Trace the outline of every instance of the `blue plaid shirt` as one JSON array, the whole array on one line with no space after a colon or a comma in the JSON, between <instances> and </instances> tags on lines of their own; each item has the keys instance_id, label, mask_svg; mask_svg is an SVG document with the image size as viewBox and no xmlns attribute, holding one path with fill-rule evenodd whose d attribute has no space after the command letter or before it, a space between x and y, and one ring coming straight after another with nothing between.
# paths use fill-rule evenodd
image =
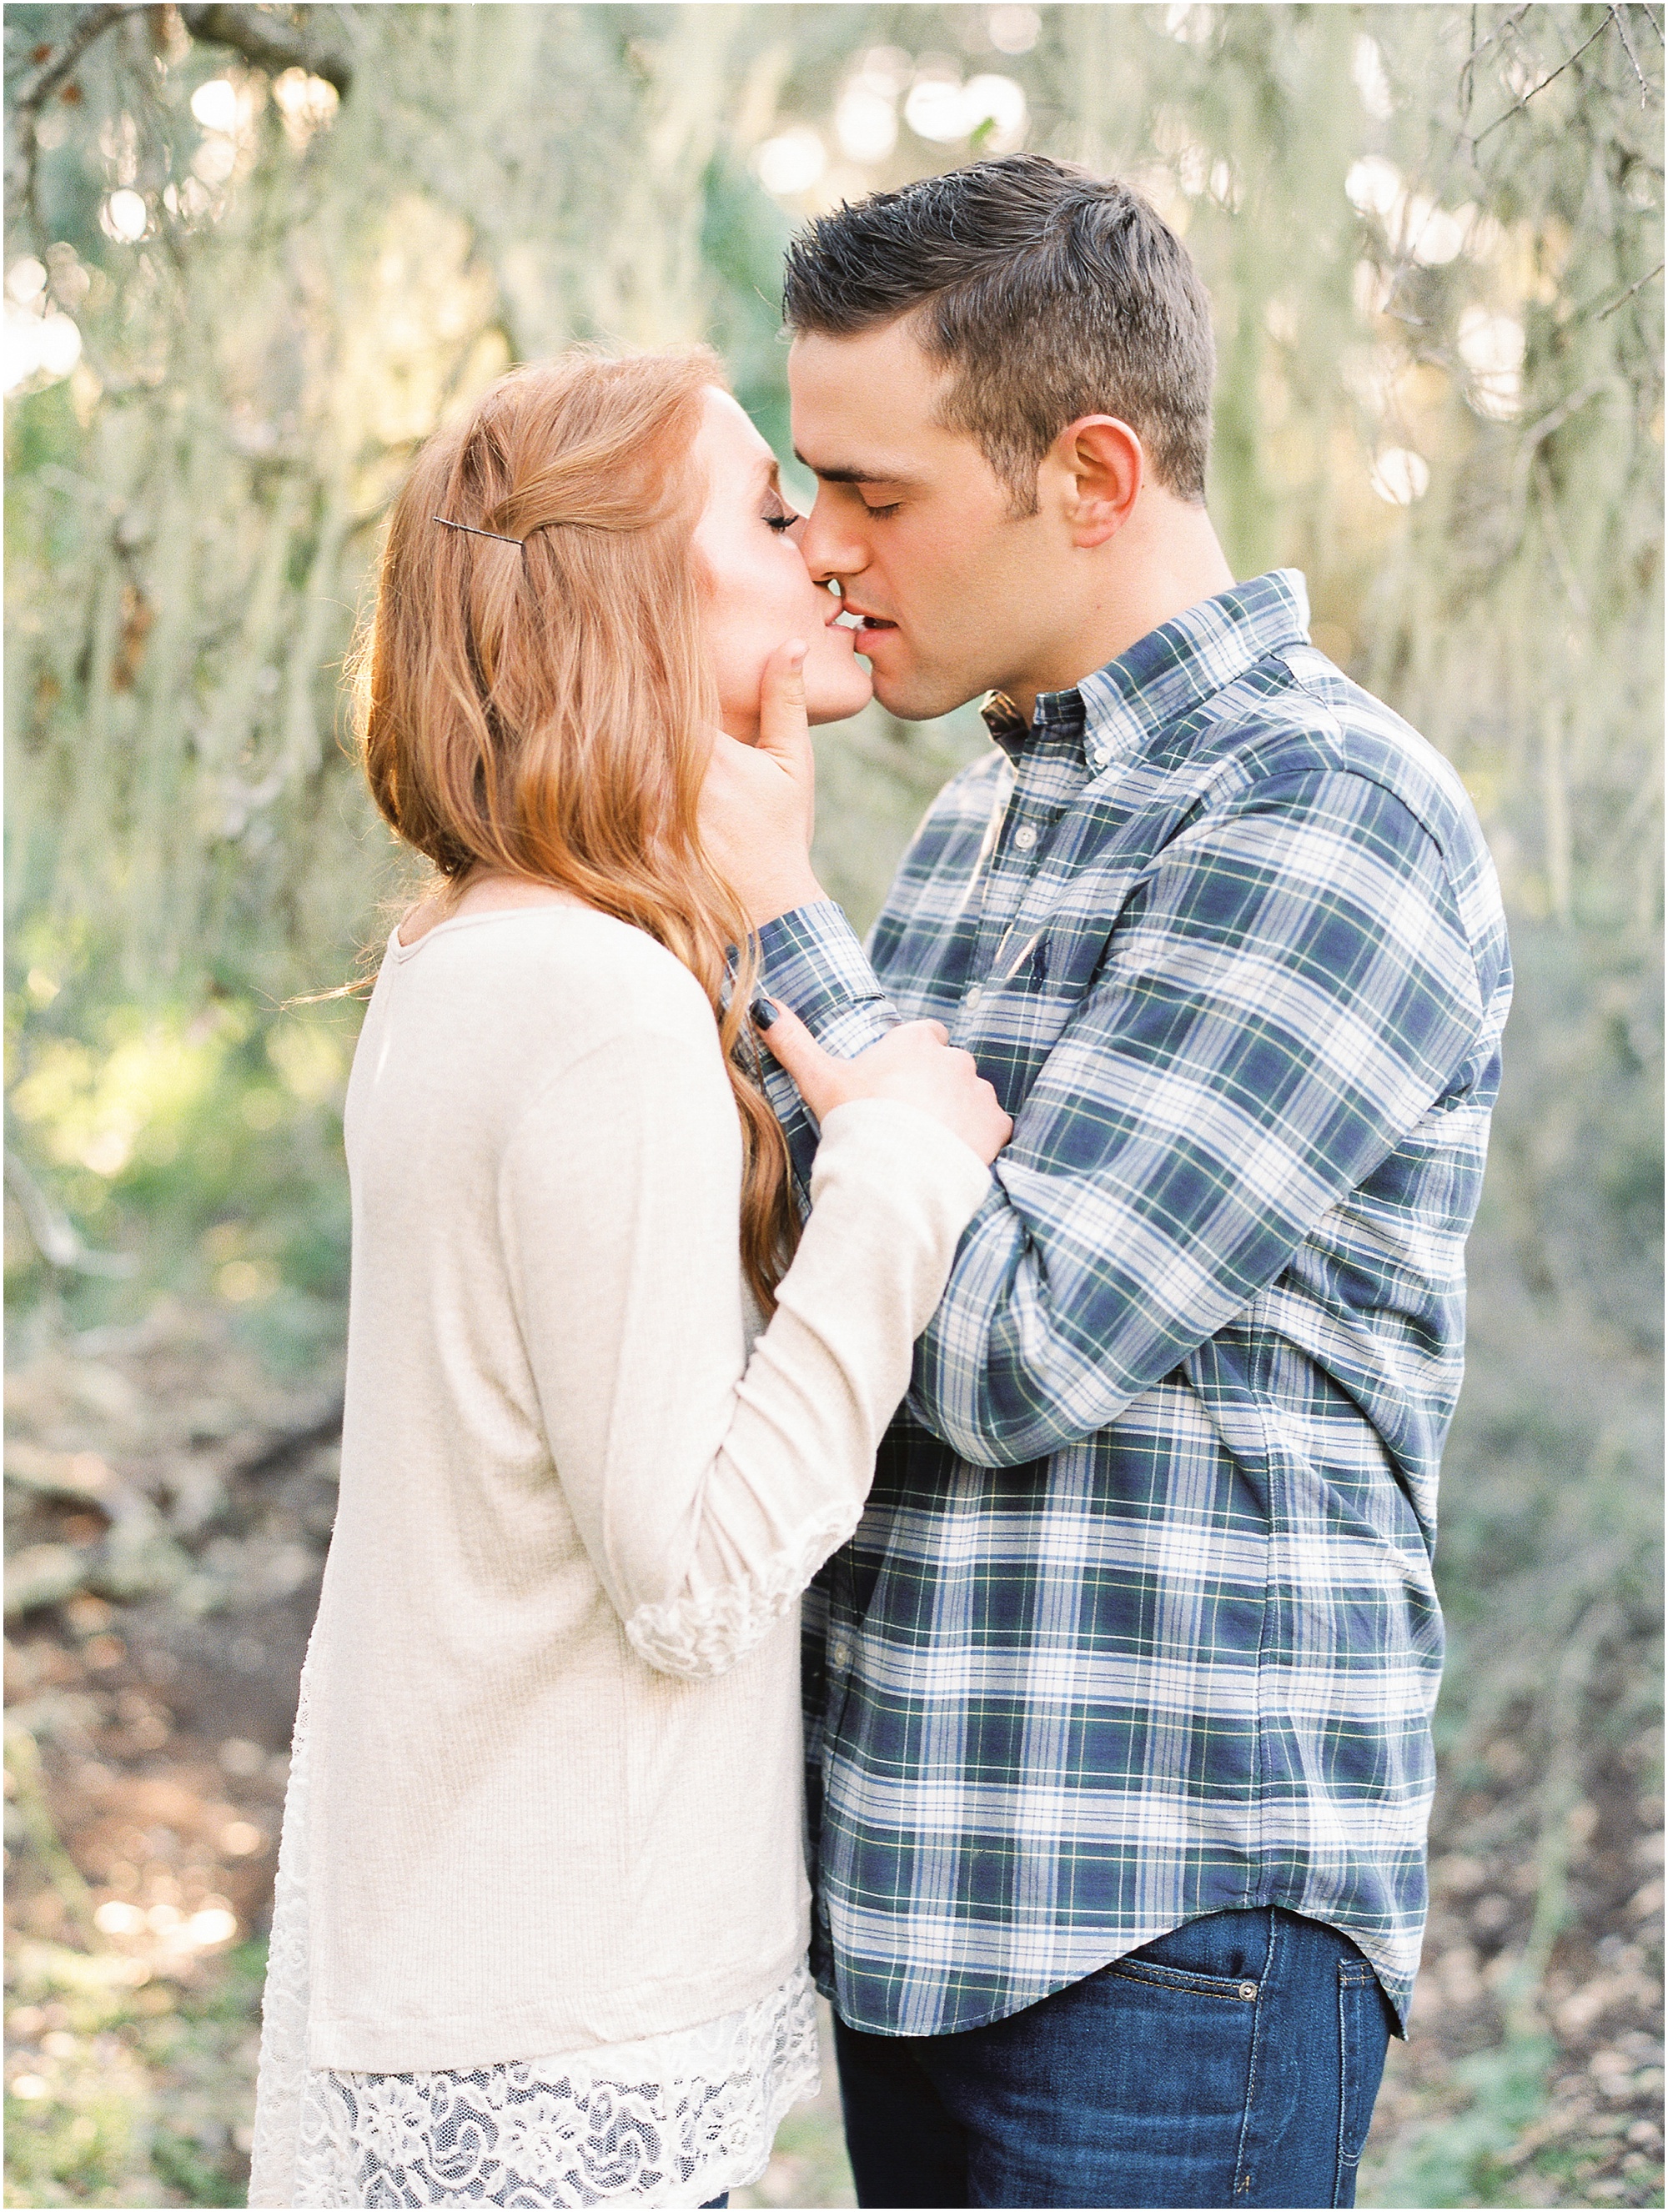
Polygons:
<instances>
[{"instance_id":1,"label":"blue plaid shirt","mask_svg":"<svg viewBox=\"0 0 1668 2212\"><path fill-rule=\"evenodd\" d=\"M766 986L838 1054L856 1054L899 1018L938 1018L974 1055L1015 1122L989 1198L965 1235L857 1534L824 1568L806 1602L807 1741L817 1978L851 2026L903 2036L958 2032L1008 2015L1196 1916L1273 1905L1333 1924L1361 1947L1403 2017L1420 1952L1441 1626L1431 1573L1439 1457L1461 1378L1464 1239L1477 1201L1511 975L1496 881L1472 806L1445 760L1308 644L1303 579L1285 570L1226 592L1163 625L1074 690L1040 698L1029 730L998 699L986 711L997 747L950 782L919 829L865 954L835 905L800 909L763 932ZM772 1091L802 1170L815 1134L779 1071Z\"/></svg>"}]
</instances>

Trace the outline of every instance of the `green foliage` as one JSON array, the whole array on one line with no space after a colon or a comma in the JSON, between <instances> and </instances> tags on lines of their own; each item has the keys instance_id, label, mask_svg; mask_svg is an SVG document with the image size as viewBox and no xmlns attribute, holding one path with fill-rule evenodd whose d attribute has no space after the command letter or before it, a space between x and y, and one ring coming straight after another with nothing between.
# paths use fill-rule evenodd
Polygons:
<instances>
[{"instance_id":1,"label":"green foliage","mask_svg":"<svg viewBox=\"0 0 1668 2212\"><path fill-rule=\"evenodd\" d=\"M133 1317L161 1292L225 1298L272 1358L301 1364L339 1319L347 1234L338 1116L354 1007L277 1008L352 974L396 869L344 744L339 674L387 501L418 441L510 361L580 338L718 343L746 404L784 455L789 432L776 306L781 245L807 212L1008 143L971 108L961 138L842 149L843 101L897 110L912 79L1004 75L1024 91L1026 143L1130 174L1186 236L1213 293L1221 365L1211 503L1239 574L1292 562L1308 572L1318 643L1408 715L1465 776L1500 865L1520 977L1485 1205L1473 1240L1470 1375L1448 1455L1440 1574L1453 1651L1440 1724L1450 1786L1462 1790L1502 1727L1519 1732L1531 1774L1536 1918L1495 2049L1468 2059L1458 2113L1417 2133L1387 2185L1403 2203L1487 2203L1546 2073L1533 1992L1566 1914L1567 1832L1586 1759L1655 1716L1646 1662L1659 1620L1661 17L1652 7L1044 7L1030 47L996 51L987 8L332 6L273 13L353 65L346 100L186 36L166 10L134 11L88 46L71 88L40 108L33 192L10 195L7 267L38 261L45 288L13 307L74 320L80 362L24 380L8 404L9 1115L17 1182L131 1275L47 1264L9 1205L7 1284L15 1304L84 1327ZM866 922L926 799L984 740L970 712L912 730L874 711L822 737L819 860L833 890ZM117 2202L143 2154L178 2193L214 2202L213 2158L132 2119L119 2067L15 2134L34 2202ZM8 9L9 93L15 112L76 9ZM767 192L768 149L810 131L827 155L821 173ZM118 193L142 202L143 238L111 234ZM211 84L229 128L210 129L191 102Z\"/></svg>"},{"instance_id":2,"label":"green foliage","mask_svg":"<svg viewBox=\"0 0 1668 2212\"><path fill-rule=\"evenodd\" d=\"M1516 2033L1498 2047L1460 2061L1453 2070L1457 2082L1471 2095L1469 2107L1456 2119L1419 2130L1401 2148L1387 2178L1383 2203L1435 2208L1497 2204L1524 2200L1505 2195L1502 2159L1541 2108L1553 2046L1545 2036Z\"/></svg>"},{"instance_id":3,"label":"green foliage","mask_svg":"<svg viewBox=\"0 0 1668 2212\"><path fill-rule=\"evenodd\" d=\"M339 1329L349 1231L340 1155L340 1114L355 1017L337 1007L264 1011L249 1000L214 999L192 1010L173 1002L100 1006L82 988L60 988L32 1022L23 1006L46 996L57 980L35 965L19 994L9 1109L19 1132L90 1239L137 1263L131 1277L73 1277L64 1286L80 1326L119 1318L161 1293L225 1299L239 1310L248 1329L278 1364L302 1369ZM9 1273L27 1295L39 1287L40 1254L19 1238L9 1254Z\"/></svg>"},{"instance_id":4,"label":"green foliage","mask_svg":"<svg viewBox=\"0 0 1668 2212\"><path fill-rule=\"evenodd\" d=\"M7 2097L8 2204L123 2206L172 2203L211 2206L245 2202L244 2167L234 2148L234 2130L247 2130L252 2110L251 2023L265 1972L265 1945L244 1944L218 1965L200 1988L149 1979L134 1984L128 1960L107 1954L90 1956L52 1942L18 1945L8 1985L11 2004L43 2010L54 2022L48 2054L32 2061L32 2073L11 2082Z\"/></svg>"}]
</instances>

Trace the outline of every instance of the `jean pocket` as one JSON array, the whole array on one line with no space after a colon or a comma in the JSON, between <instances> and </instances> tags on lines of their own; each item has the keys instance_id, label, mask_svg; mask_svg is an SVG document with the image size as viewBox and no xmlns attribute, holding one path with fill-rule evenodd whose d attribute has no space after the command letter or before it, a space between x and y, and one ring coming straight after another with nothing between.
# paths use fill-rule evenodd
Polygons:
<instances>
[{"instance_id":1,"label":"jean pocket","mask_svg":"<svg viewBox=\"0 0 1668 2212\"><path fill-rule=\"evenodd\" d=\"M1277 1917L1268 1907L1229 1910L1187 1920L1113 1963L1111 1971L1126 1978L1144 1980L1152 1985L1213 1996L1238 2004L1254 2005L1271 1964L1277 1936Z\"/></svg>"},{"instance_id":2,"label":"jean pocket","mask_svg":"<svg viewBox=\"0 0 1668 2212\"><path fill-rule=\"evenodd\" d=\"M1369 2131L1389 2041L1388 2002L1370 1966L1360 1959L1341 1962L1338 1968L1340 2081L1336 2184L1333 2199L1334 2206L1354 2206L1357 2169Z\"/></svg>"},{"instance_id":3,"label":"jean pocket","mask_svg":"<svg viewBox=\"0 0 1668 2212\"><path fill-rule=\"evenodd\" d=\"M1104 1971L1113 1977L1185 1992L1217 1997L1242 2005L1254 2004L1261 1990L1255 1979L1219 1976L1173 1966L1130 1955L1114 1962Z\"/></svg>"}]
</instances>

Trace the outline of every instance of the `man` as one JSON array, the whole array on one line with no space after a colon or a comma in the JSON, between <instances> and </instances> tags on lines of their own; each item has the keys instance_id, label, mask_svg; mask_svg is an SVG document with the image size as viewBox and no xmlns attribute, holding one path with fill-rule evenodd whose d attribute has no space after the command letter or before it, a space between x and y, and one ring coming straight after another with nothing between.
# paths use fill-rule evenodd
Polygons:
<instances>
[{"instance_id":1,"label":"man","mask_svg":"<svg viewBox=\"0 0 1668 2212\"><path fill-rule=\"evenodd\" d=\"M1202 505L1213 360L1207 300L1182 245L1128 189L1022 155L933 179L825 216L791 250L785 287L795 447L819 483L801 550L843 592L886 708L924 718L988 690L993 753L954 779L927 814L864 953L810 871L797 741L721 750L710 788L712 838L760 927L766 989L837 1056L855 1054L900 1018L937 1018L974 1055L1016 1126L926 1334L859 1533L824 1569L807 1617L807 1721L817 1974L834 2005L849 2147L866 2205L1303 2205L1349 2203L1389 2034L1404 2021L1420 1946L1440 1624L1429 1571L1438 1462L1460 1379L1463 1240L1475 1211L1510 979L1498 891L1472 808L1442 759L1308 644L1302 578L1288 570L1236 586ZM794 1088L773 1075L799 1161L813 1136Z\"/></svg>"}]
</instances>

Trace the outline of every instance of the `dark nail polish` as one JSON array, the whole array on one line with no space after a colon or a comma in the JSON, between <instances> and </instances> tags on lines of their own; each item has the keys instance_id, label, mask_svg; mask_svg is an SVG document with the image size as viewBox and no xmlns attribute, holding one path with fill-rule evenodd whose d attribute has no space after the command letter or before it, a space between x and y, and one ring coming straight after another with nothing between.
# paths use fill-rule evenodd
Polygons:
<instances>
[{"instance_id":1,"label":"dark nail polish","mask_svg":"<svg viewBox=\"0 0 1668 2212\"><path fill-rule=\"evenodd\" d=\"M749 1011L753 1024L759 1030L767 1030L776 1018L776 1010L763 994L759 993L751 1002Z\"/></svg>"}]
</instances>

